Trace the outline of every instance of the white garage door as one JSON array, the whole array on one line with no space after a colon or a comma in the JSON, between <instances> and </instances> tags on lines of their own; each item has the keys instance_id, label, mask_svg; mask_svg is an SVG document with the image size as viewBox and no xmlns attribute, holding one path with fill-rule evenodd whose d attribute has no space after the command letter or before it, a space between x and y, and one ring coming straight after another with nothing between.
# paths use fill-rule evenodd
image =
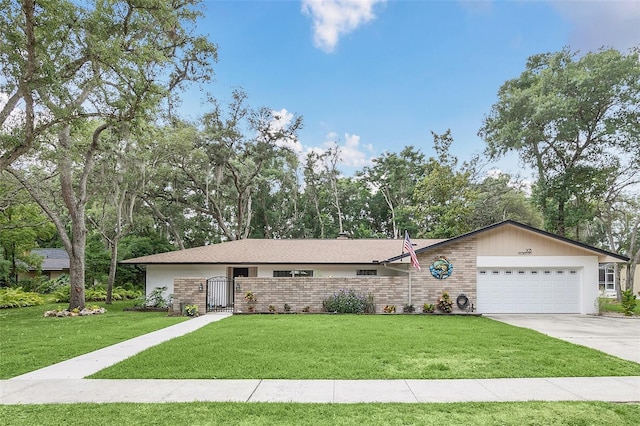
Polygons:
<instances>
[{"instance_id":1,"label":"white garage door","mask_svg":"<svg viewBox=\"0 0 640 426\"><path fill-rule=\"evenodd\" d=\"M480 268L478 272L477 291L478 312L483 313L580 313L580 298L581 278L577 269L515 268Z\"/></svg>"}]
</instances>

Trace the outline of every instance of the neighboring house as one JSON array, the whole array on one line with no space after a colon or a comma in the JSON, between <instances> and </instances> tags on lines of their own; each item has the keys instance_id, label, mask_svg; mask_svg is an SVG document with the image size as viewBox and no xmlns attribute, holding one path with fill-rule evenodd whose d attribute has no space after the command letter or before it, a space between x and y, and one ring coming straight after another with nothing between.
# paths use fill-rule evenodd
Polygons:
<instances>
[{"instance_id":1,"label":"neighboring house","mask_svg":"<svg viewBox=\"0 0 640 426\"><path fill-rule=\"evenodd\" d=\"M42 248L32 250L32 254L42 257L42 263L40 269L33 268L29 268L28 272L20 274L21 278L33 278L37 276L45 276L49 279L54 279L64 274L69 274L70 262L67 252L61 248Z\"/></svg>"},{"instance_id":2,"label":"neighboring house","mask_svg":"<svg viewBox=\"0 0 640 426\"><path fill-rule=\"evenodd\" d=\"M613 298L617 297L617 293L616 289L618 285L618 278L620 281L620 285L623 290L626 286L626 265L621 265L619 268L619 277L615 275L615 263L605 263L600 265L599 270L599 284L600 294L604 297ZM633 282L633 293L637 295L640 290L640 267L636 267Z\"/></svg>"},{"instance_id":3,"label":"neighboring house","mask_svg":"<svg viewBox=\"0 0 640 426\"><path fill-rule=\"evenodd\" d=\"M468 301L467 306L457 307L456 311L469 311L472 306L478 313L596 313L599 293L598 266L603 263L625 262L627 258L512 221L505 221L454 238L443 240L412 240L421 268L420 272L410 265L409 254L403 251L403 240L373 239L247 239L126 260L121 263L146 265L146 291L148 295L156 287L167 287L167 294L174 294L174 304L197 303L203 309L232 308L235 312L246 311L249 306L242 296L249 290L257 296L256 309L265 312L270 304L280 311L285 303L294 310L322 311L322 299L342 288L349 288L365 294L373 294L378 313L386 305L397 305L399 312L404 304L414 304L419 312L424 303L435 303L444 290L455 300Z\"/></svg>"}]
</instances>

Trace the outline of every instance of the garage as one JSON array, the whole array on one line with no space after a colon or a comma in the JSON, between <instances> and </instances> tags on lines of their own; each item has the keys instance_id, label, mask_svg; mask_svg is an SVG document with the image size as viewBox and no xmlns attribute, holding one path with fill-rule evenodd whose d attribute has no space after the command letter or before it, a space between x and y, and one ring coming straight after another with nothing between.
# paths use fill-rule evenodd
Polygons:
<instances>
[{"instance_id":1,"label":"garage","mask_svg":"<svg viewBox=\"0 0 640 426\"><path fill-rule=\"evenodd\" d=\"M478 268L477 289L478 312L485 313L581 313L581 277L580 270L576 268Z\"/></svg>"}]
</instances>

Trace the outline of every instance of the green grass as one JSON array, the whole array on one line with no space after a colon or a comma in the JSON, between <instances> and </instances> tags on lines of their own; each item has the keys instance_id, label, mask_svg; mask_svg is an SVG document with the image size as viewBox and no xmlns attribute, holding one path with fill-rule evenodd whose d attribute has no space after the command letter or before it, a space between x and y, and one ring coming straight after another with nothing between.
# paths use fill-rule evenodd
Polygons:
<instances>
[{"instance_id":1,"label":"green grass","mask_svg":"<svg viewBox=\"0 0 640 426\"><path fill-rule=\"evenodd\" d=\"M616 299L608 298L599 298L600 302L599 307L601 312L611 312L624 313L621 304ZM640 300L638 300L637 304L634 310L634 315L640 315Z\"/></svg>"},{"instance_id":2,"label":"green grass","mask_svg":"<svg viewBox=\"0 0 640 426\"><path fill-rule=\"evenodd\" d=\"M60 308L66 308L69 304L53 304L22 308L4 309L0 310L0 334L3 338L0 342L0 380L16 376L147 333L159 329L169 326L185 319L180 317L168 317L166 313L134 312L123 312L123 308L134 304L133 300L126 302L114 302L111 306L100 303L90 303L106 307L107 313L95 316L56 318L43 318L44 311Z\"/></svg>"},{"instance_id":3,"label":"green grass","mask_svg":"<svg viewBox=\"0 0 640 426\"><path fill-rule=\"evenodd\" d=\"M92 378L239 379L243 378L304 379L431 379L640 375L640 364L620 359L595 350L571 344L527 329L514 327L485 318L407 315L381 316L347 315L256 315L252 316L235 316L207 326L190 334L149 349L114 366L96 373Z\"/></svg>"},{"instance_id":4,"label":"green grass","mask_svg":"<svg viewBox=\"0 0 640 426\"><path fill-rule=\"evenodd\" d=\"M90 424L95 426L108 425L173 425L177 423L196 425L292 425L306 424L316 426L329 425L444 425L448 424L489 425L586 425L614 426L636 425L640 414L640 405L634 404L621 405L598 402L530 402L524 403L389 404L295 404L265 403L213 403L105 404L40 405L0 406L0 416L7 425L29 425Z\"/></svg>"}]
</instances>

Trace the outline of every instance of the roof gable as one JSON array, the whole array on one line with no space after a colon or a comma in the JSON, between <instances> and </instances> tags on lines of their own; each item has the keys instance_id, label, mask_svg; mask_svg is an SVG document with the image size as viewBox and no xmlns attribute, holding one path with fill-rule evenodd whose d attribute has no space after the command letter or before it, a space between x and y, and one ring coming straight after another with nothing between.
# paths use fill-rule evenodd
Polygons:
<instances>
[{"instance_id":1,"label":"roof gable","mask_svg":"<svg viewBox=\"0 0 640 426\"><path fill-rule=\"evenodd\" d=\"M460 236L445 240L430 246L426 246L415 250L417 254L461 240L476 236L485 236L496 231L500 234L510 228L514 228L519 231L532 235L540 239L545 239L574 249L574 255L587 253L591 253L598 256L600 262L604 262L629 261L627 257L600 249L592 246L539 229L511 220L507 220L467 233ZM386 260L386 262L392 262L408 256L408 254L403 254ZM529 247L523 247L520 251L524 251ZM511 254L518 255L517 251ZM478 255L482 255L479 251Z\"/></svg>"}]
</instances>

